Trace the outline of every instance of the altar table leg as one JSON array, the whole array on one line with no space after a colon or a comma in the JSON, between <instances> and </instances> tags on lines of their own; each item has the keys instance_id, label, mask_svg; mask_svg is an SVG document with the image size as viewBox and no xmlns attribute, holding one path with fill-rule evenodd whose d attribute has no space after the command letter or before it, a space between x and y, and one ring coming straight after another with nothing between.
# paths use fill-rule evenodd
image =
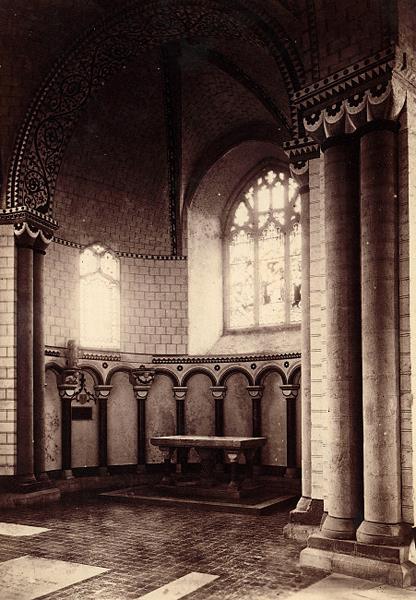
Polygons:
<instances>
[{"instance_id":1,"label":"altar table leg","mask_svg":"<svg viewBox=\"0 0 416 600\"><path fill-rule=\"evenodd\" d=\"M242 483L242 487L249 488L255 486L255 474L253 466L257 453L257 449L250 448L243 450L246 462L245 471L245 475Z\"/></svg>"},{"instance_id":2,"label":"altar table leg","mask_svg":"<svg viewBox=\"0 0 416 600\"><path fill-rule=\"evenodd\" d=\"M201 483L206 486L210 486L214 485L215 481L213 473L215 465L215 450L207 448L201 448L197 447L195 449L200 459L201 463Z\"/></svg>"},{"instance_id":3,"label":"altar table leg","mask_svg":"<svg viewBox=\"0 0 416 600\"><path fill-rule=\"evenodd\" d=\"M162 478L161 483L167 485L175 485L175 481L172 475L171 468L171 461L175 451L175 448L163 448L159 447L160 451L164 454L164 473Z\"/></svg>"},{"instance_id":4,"label":"altar table leg","mask_svg":"<svg viewBox=\"0 0 416 600\"><path fill-rule=\"evenodd\" d=\"M239 454L241 454L237 451L226 451L225 452L230 465L231 474L230 479L228 487L237 489L238 487L237 469Z\"/></svg>"}]
</instances>

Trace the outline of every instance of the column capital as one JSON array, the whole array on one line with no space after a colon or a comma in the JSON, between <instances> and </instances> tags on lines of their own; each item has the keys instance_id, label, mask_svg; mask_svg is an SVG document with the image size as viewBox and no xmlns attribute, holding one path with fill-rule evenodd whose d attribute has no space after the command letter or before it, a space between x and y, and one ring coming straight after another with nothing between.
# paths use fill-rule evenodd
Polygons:
<instances>
[{"instance_id":1,"label":"column capital","mask_svg":"<svg viewBox=\"0 0 416 600\"><path fill-rule=\"evenodd\" d=\"M15 226L26 223L34 230L41 230L46 237L52 238L53 232L59 227L57 222L49 216L27 206L18 206L9 208L0 209L0 225L5 224L14 224Z\"/></svg>"},{"instance_id":2,"label":"column capital","mask_svg":"<svg viewBox=\"0 0 416 600\"><path fill-rule=\"evenodd\" d=\"M75 396L78 387L78 383L77 371L74 369L65 369L62 374L62 382L57 386L61 400L72 400Z\"/></svg>"},{"instance_id":3,"label":"column capital","mask_svg":"<svg viewBox=\"0 0 416 600\"><path fill-rule=\"evenodd\" d=\"M300 387L300 385L298 384L281 384L280 388L284 397L288 399L292 399L294 400L297 398Z\"/></svg>"},{"instance_id":4,"label":"column capital","mask_svg":"<svg viewBox=\"0 0 416 600\"><path fill-rule=\"evenodd\" d=\"M131 374L133 381L133 386L146 386L150 387L154 380L155 374L155 370L144 365L140 365L140 367L135 369L131 369Z\"/></svg>"},{"instance_id":5,"label":"column capital","mask_svg":"<svg viewBox=\"0 0 416 600\"><path fill-rule=\"evenodd\" d=\"M299 186L299 193L303 193L309 191L309 161L315 158L318 158L320 154L320 147L313 138L309 136L306 136L302 138L294 138L294 139L284 143L284 150L288 157L290 162L290 169L291 175L295 180Z\"/></svg>"},{"instance_id":6,"label":"column capital","mask_svg":"<svg viewBox=\"0 0 416 600\"><path fill-rule=\"evenodd\" d=\"M111 385L95 385L94 387L94 391L97 399L107 400L111 392L113 386Z\"/></svg>"},{"instance_id":7,"label":"column capital","mask_svg":"<svg viewBox=\"0 0 416 600\"><path fill-rule=\"evenodd\" d=\"M188 391L188 387L186 386L174 386L173 388L174 396L175 400L185 400L187 391Z\"/></svg>"},{"instance_id":8,"label":"column capital","mask_svg":"<svg viewBox=\"0 0 416 600\"><path fill-rule=\"evenodd\" d=\"M247 390L249 395L252 399L257 399L261 400L263 395L264 390L264 386L262 385L254 385L252 386L247 386Z\"/></svg>"},{"instance_id":9,"label":"column capital","mask_svg":"<svg viewBox=\"0 0 416 600\"><path fill-rule=\"evenodd\" d=\"M150 390L150 386L148 385L133 385L133 390L135 394L136 399L139 400L147 400L148 394Z\"/></svg>"},{"instance_id":10,"label":"column capital","mask_svg":"<svg viewBox=\"0 0 416 600\"><path fill-rule=\"evenodd\" d=\"M52 240L52 233L46 232L29 222L19 222L14 225L15 243L19 247L31 248L41 253L45 253L46 249Z\"/></svg>"},{"instance_id":11,"label":"column capital","mask_svg":"<svg viewBox=\"0 0 416 600\"><path fill-rule=\"evenodd\" d=\"M225 386L211 386L210 388L212 395L215 400L224 400L226 395L227 387Z\"/></svg>"},{"instance_id":12,"label":"column capital","mask_svg":"<svg viewBox=\"0 0 416 600\"><path fill-rule=\"evenodd\" d=\"M321 145L326 139L354 133L367 123L380 120L395 121L402 110L406 97L406 87L403 83L403 54L394 47L389 47L348 67L334 73L315 83L295 92L292 101L297 109L306 134Z\"/></svg>"}]
</instances>

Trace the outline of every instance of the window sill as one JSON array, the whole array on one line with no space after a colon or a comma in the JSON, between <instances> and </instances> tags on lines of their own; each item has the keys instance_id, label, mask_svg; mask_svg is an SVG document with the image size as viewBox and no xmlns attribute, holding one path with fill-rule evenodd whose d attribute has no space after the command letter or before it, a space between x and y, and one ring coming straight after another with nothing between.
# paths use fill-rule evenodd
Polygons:
<instances>
[{"instance_id":1,"label":"window sill","mask_svg":"<svg viewBox=\"0 0 416 600\"><path fill-rule=\"evenodd\" d=\"M301 328L301 323L290 323L286 324L270 326L257 326L245 328L224 329L223 335L232 335L247 334L254 333L252 334L265 333L271 333L284 331L291 330L297 330Z\"/></svg>"}]
</instances>

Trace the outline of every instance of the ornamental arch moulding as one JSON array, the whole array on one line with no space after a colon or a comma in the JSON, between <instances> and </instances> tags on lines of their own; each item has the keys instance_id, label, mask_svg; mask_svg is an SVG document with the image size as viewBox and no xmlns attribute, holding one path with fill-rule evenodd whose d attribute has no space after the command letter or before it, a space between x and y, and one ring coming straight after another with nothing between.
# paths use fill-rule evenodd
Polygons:
<instances>
[{"instance_id":1,"label":"ornamental arch moulding","mask_svg":"<svg viewBox=\"0 0 416 600\"><path fill-rule=\"evenodd\" d=\"M169 41L187 38L216 38L245 40L266 50L274 59L282 75L289 96L304 83L304 71L295 45L280 25L259 9L254 10L250 0L213 0L208 3L203 0L153 0L142 3L133 2L82 36L56 64L45 80L27 113L16 143L9 172L7 191L7 208L25 206L44 215L53 215L53 199L56 181L66 146L71 136L79 116L93 94L116 72L148 50Z\"/></svg>"}]
</instances>

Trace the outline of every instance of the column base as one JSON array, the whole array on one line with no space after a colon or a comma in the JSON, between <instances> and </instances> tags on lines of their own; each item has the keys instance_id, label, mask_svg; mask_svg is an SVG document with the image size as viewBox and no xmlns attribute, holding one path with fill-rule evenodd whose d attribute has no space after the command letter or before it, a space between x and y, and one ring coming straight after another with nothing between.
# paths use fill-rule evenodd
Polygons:
<instances>
[{"instance_id":1,"label":"column base","mask_svg":"<svg viewBox=\"0 0 416 600\"><path fill-rule=\"evenodd\" d=\"M38 474L37 473L36 478L38 482L42 482L46 484L51 483L51 481L47 473L46 472L42 472Z\"/></svg>"},{"instance_id":2,"label":"column base","mask_svg":"<svg viewBox=\"0 0 416 600\"><path fill-rule=\"evenodd\" d=\"M300 468L298 467L286 467L285 473L284 477L290 479L296 479L300 478Z\"/></svg>"},{"instance_id":3,"label":"column base","mask_svg":"<svg viewBox=\"0 0 416 600\"><path fill-rule=\"evenodd\" d=\"M99 467L98 468L98 476L109 476L109 472L107 467L105 466L101 466Z\"/></svg>"},{"instance_id":4,"label":"column base","mask_svg":"<svg viewBox=\"0 0 416 600\"><path fill-rule=\"evenodd\" d=\"M404 523L390 524L373 522L364 520L359 527L356 533L357 541L366 544L374 544L388 546L402 546L410 544L412 537L411 525Z\"/></svg>"},{"instance_id":5,"label":"column base","mask_svg":"<svg viewBox=\"0 0 416 600\"><path fill-rule=\"evenodd\" d=\"M72 472L72 469L64 469L63 471L62 469L61 477L62 479L67 480L74 478L74 476Z\"/></svg>"},{"instance_id":6,"label":"column base","mask_svg":"<svg viewBox=\"0 0 416 600\"><path fill-rule=\"evenodd\" d=\"M313 499L309 497L302 496L298 502L296 508L289 513L289 523L283 527L284 538L294 539L299 542L305 544L310 535L319 532L319 528L323 515L323 500Z\"/></svg>"},{"instance_id":7,"label":"column base","mask_svg":"<svg viewBox=\"0 0 416 600\"><path fill-rule=\"evenodd\" d=\"M349 540L354 540L356 536L357 522L351 518L342 518L334 517L328 514L328 515L322 525L321 529L322 535L330 539Z\"/></svg>"},{"instance_id":8,"label":"column base","mask_svg":"<svg viewBox=\"0 0 416 600\"><path fill-rule=\"evenodd\" d=\"M39 489L45 489L55 488L55 483L51 480L46 472L44 472L37 475L36 476L36 477L38 484L42 487Z\"/></svg>"},{"instance_id":9,"label":"column base","mask_svg":"<svg viewBox=\"0 0 416 600\"><path fill-rule=\"evenodd\" d=\"M17 493L24 493L22 494L33 493L43 491L48 489L54 487L52 483L48 478L47 481L39 481L34 477L28 477L24 476L22 477L18 477L15 482L14 489Z\"/></svg>"},{"instance_id":10,"label":"column base","mask_svg":"<svg viewBox=\"0 0 416 600\"><path fill-rule=\"evenodd\" d=\"M393 586L406 587L416 585L416 564L410 561L409 556L410 546L402 546L396 547L364 544L351 540L340 540L330 539L319 534L309 536L307 547L300 553L300 567L310 567L375 581Z\"/></svg>"}]
</instances>

